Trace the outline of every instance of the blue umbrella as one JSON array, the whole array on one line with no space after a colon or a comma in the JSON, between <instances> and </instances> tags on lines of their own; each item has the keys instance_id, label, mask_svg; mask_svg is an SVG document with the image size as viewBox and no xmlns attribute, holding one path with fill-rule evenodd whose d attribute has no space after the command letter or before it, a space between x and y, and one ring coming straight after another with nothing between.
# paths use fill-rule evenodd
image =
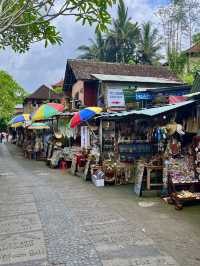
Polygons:
<instances>
[{"instance_id":1,"label":"blue umbrella","mask_svg":"<svg viewBox=\"0 0 200 266\"><path fill-rule=\"evenodd\" d=\"M11 120L11 123L14 124L16 123L29 121L31 118L30 119L30 114L20 114L22 115L18 115Z\"/></svg>"}]
</instances>

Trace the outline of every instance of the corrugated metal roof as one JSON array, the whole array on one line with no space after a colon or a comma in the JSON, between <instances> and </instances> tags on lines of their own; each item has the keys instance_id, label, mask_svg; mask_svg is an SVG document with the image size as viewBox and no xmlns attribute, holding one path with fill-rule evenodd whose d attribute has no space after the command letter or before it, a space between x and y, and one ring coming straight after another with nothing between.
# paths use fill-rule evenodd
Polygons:
<instances>
[{"instance_id":1,"label":"corrugated metal roof","mask_svg":"<svg viewBox=\"0 0 200 266\"><path fill-rule=\"evenodd\" d=\"M105 113L103 114L104 115L97 117L103 119L101 118L122 117L132 115L137 115L150 116L150 117L158 115L162 113L163 113L174 110L175 109L182 107L195 102L194 100L188 100L190 101L186 101L171 105L167 105L165 106L152 108L139 110L124 111L120 112Z\"/></svg>"},{"instance_id":2,"label":"corrugated metal roof","mask_svg":"<svg viewBox=\"0 0 200 266\"><path fill-rule=\"evenodd\" d=\"M104 81L108 81L125 82L138 82L153 83L170 84L181 84L183 83L178 81L162 78L151 77L145 76L134 76L118 75L114 75L96 74L91 74L91 76L92 76L99 80Z\"/></svg>"},{"instance_id":3,"label":"corrugated metal roof","mask_svg":"<svg viewBox=\"0 0 200 266\"><path fill-rule=\"evenodd\" d=\"M200 92L195 92L197 93L192 93L184 95L185 96L189 98L195 97L196 96L200 96Z\"/></svg>"}]
</instances>

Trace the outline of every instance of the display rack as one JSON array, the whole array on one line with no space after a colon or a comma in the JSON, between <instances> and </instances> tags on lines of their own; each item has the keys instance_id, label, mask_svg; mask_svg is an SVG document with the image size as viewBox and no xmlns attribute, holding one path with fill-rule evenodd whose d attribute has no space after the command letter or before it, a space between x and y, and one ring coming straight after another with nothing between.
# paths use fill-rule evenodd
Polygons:
<instances>
[{"instance_id":1,"label":"display rack","mask_svg":"<svg viewBox=\"0 0 200 266\"><path fill-rule=\"evenodd\" d=\"M113 153L114 155L115 149L115 123L113 122L104 122L102 129L102 137L103 135L102 142L102 146L103 158L105 159L109 159L109 154Z\"/></svg>"},{"instance_id":2,"label":"display rack","mask_svg":"<svg viewBox=\"0 0 200 266\"><path fill-rule=\"evenodd\" d=\"M157 151L158 149L157 144L141 141L134 141L130 143L124 142L120 142L119 145L120 161L125 162L131 162L141 157L146 157L154 155Z\"/></svg>"},{"instance_id":3,"label":"display rack","mask_svg":"<svg viewBox=\"0 0 200 266\"><path fill-rule=\"evenodd\" d=\"M200 202L200 180L197 179L183 178L179 180L174 180L169 173L168 180L168 186L169 194L172 200L175 205L175 209L180 210L183 208L184 204L188 203L186 202L191 202L191 203L196 201Z\"/></svg>"}]
</instances>

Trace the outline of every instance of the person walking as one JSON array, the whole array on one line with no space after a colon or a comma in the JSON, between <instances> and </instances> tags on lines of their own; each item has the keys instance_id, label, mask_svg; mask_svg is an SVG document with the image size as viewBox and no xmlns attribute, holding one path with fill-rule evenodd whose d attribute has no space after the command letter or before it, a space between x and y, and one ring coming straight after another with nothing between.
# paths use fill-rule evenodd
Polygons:
<instances>
[{"instance_id":1,"label":"person walking","mask_svg":"<svg viewBox=\"0 0 200 266\"><path fill-rule=\"evenodd\" d=\"M5 137L4 132L1 133L2 137L2 143L5 144Z\"/></svg>"},{"instance_id":2,"label":"person walking","mask_svg":"<svg viewBox=\"0 0 200 266\"><path fill-rule=\"evenodd\" d=\"M2 139L3 135L2 137L2 132L0 132L0 143L2 143Z\"/></svg>"}]
</instances>

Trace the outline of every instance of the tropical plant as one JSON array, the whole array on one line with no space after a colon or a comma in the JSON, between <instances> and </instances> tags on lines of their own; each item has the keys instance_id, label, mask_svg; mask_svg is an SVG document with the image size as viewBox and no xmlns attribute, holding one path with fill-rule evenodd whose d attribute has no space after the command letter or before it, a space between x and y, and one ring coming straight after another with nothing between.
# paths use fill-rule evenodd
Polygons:
<instances>
[{"instance_id":1,"label":"tropical plant","mask_svg":"<svg viewBox=\"0 0 200 266\"><path fill-rule=\"evenodd\" d=\"M97 31L95 36L96 38L95 40L91 39L90 40L91 44L90 46L84 45L79 46L77 49L83 53L79 56L79 58L84 59L92 59L102 61L106 60L105 55L106 51L105 53L106 48L105 45L105 41L101 32L99 31Z\"/></svg>"},{"instance_id":2,"label":"tropical plant","mask_svg":"<svg viewBox=\"0 0 200 266\"><path fill-rule=\"evenodd\" d=\"M160 59L161 57L159 54L159 52L161 48L161 39L159 35L158 29L154 28L153 27L151 23L152 22L148 22L144 24L143 23L141 30L140 29L139 41L139 45L138 54L139 62L143 64L152 64Z\"/></svg>"},{"instance_id":3,"label":"tropical plant","mask_svg":"<svg viewBox=\"0 0 200 266\"><path fill-rule=\"evenodd\" d=\"M139 36L139 27L137 23L132 23L130 17L128 17L128 9L125 5L124 1L123 0L119 0L118 10L118 14L116 19L113 20L113 28L108 34L106 43L107 51L107 56L110 57L110 61L114 61L122 63L128 63L129 60L135 60L135 52L136 46L138 42Z\"/></svg>"},{"instance_id":4,"label":"tropical plant","mask_svg":"<svg viewBox=\"0 0 200 266\"><path fill-rule=\"evenodd\" d=\"M50 23L59 16L75 16L76 21L80 21L84 24L87 23L91 25L96 22L98 30L103 30L107 29L107 24L111 22L111 18L108 12L108 8L112 6L117 0L89 0L85 1L81 0L63 0L59 1L53 0L33 0L35 1L22 0L18 1L14 0L0 0L0 48L3 49L9 46L17 52L24 52L30 48L31 43L45 40L45 47L49 44L59 44L63 41L55 26Z\"/></svg>"}]
</instances>

